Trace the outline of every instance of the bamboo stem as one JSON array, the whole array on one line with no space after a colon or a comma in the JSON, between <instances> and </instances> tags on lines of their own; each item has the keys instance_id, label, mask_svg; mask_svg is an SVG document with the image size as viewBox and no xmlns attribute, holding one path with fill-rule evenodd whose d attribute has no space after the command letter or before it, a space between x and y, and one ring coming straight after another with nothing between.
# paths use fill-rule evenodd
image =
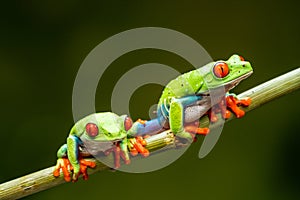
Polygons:
<instances>
[{"instance_id":1,"label":"bamboo stem","mask_svg":"<svg viewBox=\"0 0 300 200\"><path fill-rule=\"evenodd\" d=\"M0 187L0 199L16 199L30 195L53 187L61 184L65 182L62 174L57 178L54 177L52 173L54 169L54 166L47 168L1 184ZM247 97L252 98L252 103L249 107L245 108L246 112L254 109L268 102L299 89L300 87L300 67L294 70L246 91L237 96L240 98ZM97 165L95 169L89 169L89 175L99 171L107 170L108 167L94 159L91 160L96 161ZM153 140L149 145L150 151L152 147L158 148L155 142L159 141ZM205 126L209 123L207 118L201 119L201 124ZM232 117L226 121L229 121L235 117ZM158 138L158 140L162 141L162 138ZM169 142L172 143L173 141Z\"/></svg>"}]
</instances>

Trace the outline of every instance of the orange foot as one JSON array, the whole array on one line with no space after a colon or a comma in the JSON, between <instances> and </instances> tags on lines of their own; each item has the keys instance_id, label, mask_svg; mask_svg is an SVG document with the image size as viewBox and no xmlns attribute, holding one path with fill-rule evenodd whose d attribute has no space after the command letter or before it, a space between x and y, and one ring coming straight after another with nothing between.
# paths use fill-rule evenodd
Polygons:
<instances>
[{"instance_id":1,"label":"orange foot","mask_svg":"<svg viewBox=\"0 0 300 200\"><path fill-rule=\"evenodd\" d=\"M64 177L64 178L66 182L70 182L71 180L71 174L73 170L73 168L68 159L69 158L59 158L55 167L54 168L53 174L55 177L59 177L60 175L60 171L62 170ZM78 176L73 179L73 182L77 181L79 175L81 174L83 175L83 179L86 180L88 179L87 169L88 167L93 168L97 167L96 166L96 163L92 161L90 161L83 159L79 159L80 169Z\"/></svg>"},{"instance_id":2,"label":"orange foot","mask_svg":"<svg viewBox=\"0 0 300 200\"><path fill-rule=\"evenodd\" d=\"M233 95L228 95L220 101L221 102L217 104L210 109L208 113L210 121L212 122L216 122L218 119L216 114L218 113L222 113L221 114L224 119L226 119L230 118L231 114L230 110L231 111L235 114L237 118L240 118L244 116L246 112L239 108L239 106L247 107L248 106L251 104L251 99L249 98L239 99Z\"/></svg>"},{"instance_id":3,"label":"orange foot","mask_svg":"<svg viewBox=\"0 0 300 200\"><path fill-rule=\"evenodd\" d=\"M109 155L110 153L114 153L114 168L117 169L121 166L121 159L123 160L125 164L130 164L130 160L129 155L127 150L127 146L129 148L130 152L133 156L135 156L140 153L143 157L145 157L149 156L150 153L149 152L144 146L146 146L146 141L141 137L137 137L135 138L131 138L129 139L127 144L126 151L122 150L120 142L115 143L113 147L104 152L105 155Z\"/></svg>"},{"instance_id":4,"label":"orange foot","mask_svg":"<svg viewBox=\"0 0 300 200\"><path fill-rule=\"evenodd\" d=\"M138 119L137 122L138 122L144 125L147 121L147 120Z\"/></svg>"},{"instance_id":5,"label":"orange foot","mask_svg":"<svg viewBox=\"0 0 300 200\"><path fill-rule=\"evenodd\" d=\"M185 131L190 133L192 135L193 141L194 142L198 141L197 140L196 134L197 135L207 135L210 131L210 129L208 128L200 128L199 125L200 124L199 121L197 121L195 122L186 124L184 127Z\"/></svg>"},{"instance_id":6,"label":"orange foot","mask_svg":"<svg viewBox=\"0 0 300 200\"><path fill-rule=\"evenodd\" d=\"M245 111L241 110L238 106L242 106L246 107L250 105L251 103L251 99L249 98L239 99L236 97L232 95L230 95L226 97L226 104L229 109L235 114L237 118L240 118L244 116L245 115Z\"/></svg>"},{"instance_id":7,"label":"orange foot","mask_svg":"<svg viewBox=\"0 0 300 200\"><path fill-rule=\"evenodd\" d=\"M139 153L144 157L145 157L149 156L150 152L149 154L148 148L147 150L145 147L147 144L145 140L144 141L143 137L139 136L138 137L132 138L130 140L129 148L132 155L135 156Z\"/></svg>"},{"instance_id":8,"label":"orange foot","mask_svg":"<svg viewBox=\"0 0 300 200\"><path fill-rule=\"evenodd\" d=\"M185 131L189 132L190 133L203 135L207 135L209 132L210 131L209 128L200 128L196 126L190 125L186 126L185 127Z\"/></svg>"},{"instance_id":9,"label":"orange foot","mask_svg":"<svg viewBox=\"0 0 300 200\"><path fill-rule=\"evenodd\" d=\"M105 155L108 155L113 152L114 154L114 168L117 169L121 166L121 159L123 160L125 164L130 164L130 160L129 157L128 152L123 151L120 146L120 142L116 143L113 147L103 153L105 153Z\"/></svg>"},{"instance_id":10,"label":"orange foot","mask_svg":"<svg viewBox=\"0 0 300 200\"><path fill-rule=\"evenodd\" d=\"M219 103L215 105L209 110L207 114L208 114L210 121L214 123L215 121L216 123L218 119L217 114L220 113L221 113L221 114L224 119L228 119L230 116L230 112L231 111L227 110L226 105L226 100L224 97Z\"/></svg>"}]
</instances>

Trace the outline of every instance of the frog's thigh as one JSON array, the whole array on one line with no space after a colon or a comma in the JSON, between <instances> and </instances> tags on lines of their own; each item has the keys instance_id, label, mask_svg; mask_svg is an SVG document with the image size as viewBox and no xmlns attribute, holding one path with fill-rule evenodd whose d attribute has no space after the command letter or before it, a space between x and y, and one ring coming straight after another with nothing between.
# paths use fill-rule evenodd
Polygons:
<instances>
[{"instance_id":1,"label":"frog's thigh","mask_svg":"<svg viewBox=\"0 0 300 200\"><path fill-rule=\"evenodd\" d=\"M178 133L183 131L184 129L184 108L195 103L196 102L202 99L202 98L203 97L194 95L192 96L187 96L180 98L174 98L171 100L169 114L169 121L171 130L175 133Z\"/></svg>"},{"instance_id":2,"label":"frog's thigh","mask_svg":"<svg viewBox=\"0 0 300 200\"><path fill-rule=\"evenodd\" d=\"M176 99L174 99L170 104L169 117L169 121L171 130L175 133L181 132L183 131L184 109L183 105L180 100Z\"/></svg>"}]
</instances>

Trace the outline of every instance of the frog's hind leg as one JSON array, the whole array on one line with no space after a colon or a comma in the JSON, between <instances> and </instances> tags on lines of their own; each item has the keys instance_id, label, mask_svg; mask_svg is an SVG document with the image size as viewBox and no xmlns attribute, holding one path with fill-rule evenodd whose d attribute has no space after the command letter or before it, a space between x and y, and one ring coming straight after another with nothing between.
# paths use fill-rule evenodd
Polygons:
<instances>
[{"instance_id":1,"label":"frog's hind leg","mask_svg":"<svg viewBox=\"0 0 300 200\"><path fill-rule=\"evenodd\" d=\"M235 114L237 118L240 118L244 116L246 112L239 108L239 106L247 107L248 106L251 104L251 99L247 97L242 99L240 99L234 94L233 93L231 94L228 93L226 96L226 106Z\"/></svg>"},{"instance_id":2,"label":"frog's hind leg","mask_svg":"<svg viewBox=\"0 0 300 200\"><path fill-rule=\"evenodd\" d=\"M178 98L180 99L174 98L172 99L170 105L169 116L169 120L170 128L175 135L186 139L190 141L194 140L193 139L190 133L185 131L184 126L184 108L196 102L202 98L201 96L186 96L188 97Z\"/></svg>"},{"instance_id":3,"label":"frog's hind leg","mask_svg":"<svg viewBox=\"0 0 300 200\"><path fill-rule=\"evenodd\" d=\"M162 123L166 120L162 117L158 117L151 120L147 121L145 121L139 120L133 123L132 127L128 130L128 135L135 136L139 136L152 135L160 132L166 129L162 126Z\"/></svg>"}]
</instances>

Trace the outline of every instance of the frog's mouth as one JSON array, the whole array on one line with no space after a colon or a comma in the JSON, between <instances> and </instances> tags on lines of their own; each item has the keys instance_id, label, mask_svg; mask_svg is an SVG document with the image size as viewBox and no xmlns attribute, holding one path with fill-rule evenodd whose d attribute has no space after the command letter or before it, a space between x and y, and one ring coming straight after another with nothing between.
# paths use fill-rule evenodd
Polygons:
<instances>
[{"instance_id":1,"label":"frog's mouth","mask_svg":"<svg viewBox=\"0 0 300 200\"><path fill-rule=\"evenodd\" d=\"M221 86L212 88L209 88L209 90L203 93L200 94L203 95L207 95L209 96L213 94L211 94L212 92L215 97L218 96L220 97L224 95L224 93L226 93L228 92L235 87L243 80L249 77L253 72L254 71L250 71L231 81L223 83Z\"/></svg>"},{"instance_id":2,"label":"frog's mouth","mask_svg":"<svg viewBox=\"0 0 300 200\"><path fill-rule=\"evenodd\" d=\"M254 71L251 71L237 78L236 79L226 83L224 85L226 92L227 92L235 87L243 80L249 77L253 72Z\"/></svg>"}]
</instances>

